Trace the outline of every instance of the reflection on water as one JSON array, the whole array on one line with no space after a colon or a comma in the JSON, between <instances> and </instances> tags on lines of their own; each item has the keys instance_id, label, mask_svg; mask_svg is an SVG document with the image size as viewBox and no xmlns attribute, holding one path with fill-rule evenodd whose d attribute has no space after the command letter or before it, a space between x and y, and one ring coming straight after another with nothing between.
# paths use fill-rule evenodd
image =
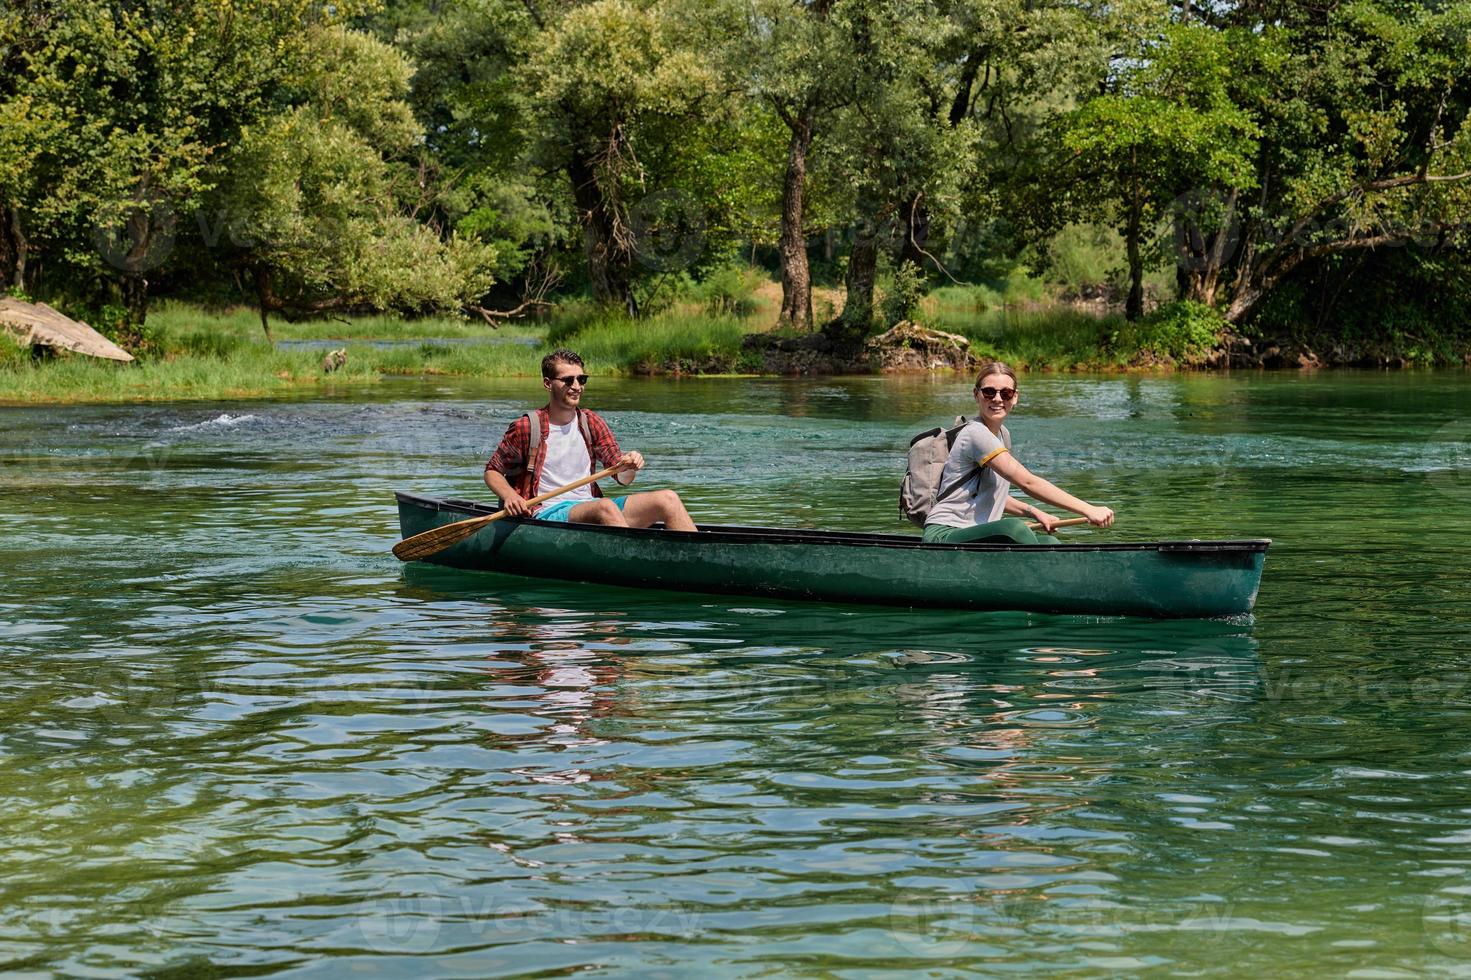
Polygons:
<instances>
[{"instance_id":1,"label":"reflection on water","mask_svg":"<svg viewBox=\"0 0 1471 980\"><path fill-rule=\"evenodd\" d=\"M1469 579L1455 544L1469 529L1456 480L1411 462L1445 458L1461 376L1408 376L1395 396L1331 374L1312 380L1033 378L1016 435L1026 461L1120 510L1120 538L1269 535L1276 539L1254 621L1175 621L843 607L566 585L394 563L393 487L472 497L485 450L528 397L523 384L399 385L369 400L8 411L0 436L0 523L9 543L0 598L0 804L6 817L0 901L0 969L21 973L490 975L585 970L754 974L1045 969L1093 973L1460 973L1471 963L1471 819L1464 802L1471 678L1461 611ZM830 379L813 381L601 383L599 405L653 462L640 483L678 487L705 521L891 530L899 445L964 402L965 383Z\"/></svg>"}]
</instances>

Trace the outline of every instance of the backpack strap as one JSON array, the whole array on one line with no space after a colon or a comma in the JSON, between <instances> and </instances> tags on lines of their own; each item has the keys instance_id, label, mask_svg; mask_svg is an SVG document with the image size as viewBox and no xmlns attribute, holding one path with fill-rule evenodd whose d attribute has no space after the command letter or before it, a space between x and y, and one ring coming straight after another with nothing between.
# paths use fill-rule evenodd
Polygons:
<instances>
[{"instance_id":1,"label":"backpack strap","mask_svg":"<svg viewBox=\"0 0 1471 980\"><path fill-rule=\"evenodd\" d=\"M529 464L533 458L541 439L540 424L541 409L537 409L532 412L522 413L528 420L528 446L526 459Z\"/></svg>"},{"instance_id":2,"label":"backpack strap","mask_svg":"<svg viewBox=\"0 0 1471 980\"><path fill-rule=\"evenodd\" d=\"M935 499L936 504L945 499L973 479L977 479L983 471L983 467L977 465L973 470L959 478L938 493ZM948 432L954 432L956 438L963 428L975 420L967 420L964 415L956 417L956 423ZM954 437L951 437L949 441L953 447ZM979 481L977 481L977 493L979 490Z\"/></svg>"},{"instance_id":3,"label":"backpack strap","mask_svg":"<svg viewBox=\"0 0 1471 980\"><path fill-rule=\"evenodd\" d=\"M983 467L977 466L971 471L950 484L948 488L943 489L935 498L937 503L945 499L958 489L979 476L983 472ZM979 481L976 489L979 490Z\"/></svg>"},{"instance_id":4,"label":"backpack strap","mask_svg":"<svg viewBox=\"0 0 1471 980\"><path fill-rule=\"evenodd\" d=\"M521 465L503 474L508 478L517 477L531 470L536 450L541 441L540 422L540 409L522 414L528 419L528 444L525 457Z\"/></svg>"}]
</instances>

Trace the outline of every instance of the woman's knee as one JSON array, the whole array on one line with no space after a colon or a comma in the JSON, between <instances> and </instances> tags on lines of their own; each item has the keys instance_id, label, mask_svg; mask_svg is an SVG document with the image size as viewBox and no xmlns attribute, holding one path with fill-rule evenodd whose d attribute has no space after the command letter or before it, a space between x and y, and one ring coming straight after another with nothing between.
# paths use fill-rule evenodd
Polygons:
<instances>
[{"instance_id":1,"label":"woman's knee","mask_svg":"<svg viewBox=\"0 0 1471 980\"><path fill-rule=\"evenodd\" d=\"M1026 522L1016 516L1009 516L998 519L993 525L997 531L1011 535L1021 532L1026 532L1027 536L1031 534Z\"/></svg>"}]
</instances>

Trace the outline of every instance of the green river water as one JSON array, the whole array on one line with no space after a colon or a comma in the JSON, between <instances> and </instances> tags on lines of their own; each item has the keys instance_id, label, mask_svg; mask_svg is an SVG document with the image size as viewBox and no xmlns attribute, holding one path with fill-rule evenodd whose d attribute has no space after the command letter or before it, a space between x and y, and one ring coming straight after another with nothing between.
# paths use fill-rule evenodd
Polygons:
<instances>
[{"instance_id":1,"label":"green river water","mask_svg":"<svg viewBox=\"0 0 1471 980\"><path fill-rule=\"evenodd\" d=\"M392 383L365 395L221 405L0 408L0 816L0 972L40 976L488 976L602 971L639 976L878 975L899 972L1365 976L1471 975L1471 572L1471 430L1468 374L1367 373L1169 378L1025 377L1012 429L1021 461L1120 516L1103 540L1272 536L1255 617L1198 621L908 611L583 587L397 564L393 488L480 497L479 469L505 424L540 392L536 381ZM650 464L639 486L678 488L699 521L899 531L894 502L907 436L968 408L966 381L870 379L593 381L586 398Z\"/></svg>"}]
</instances>

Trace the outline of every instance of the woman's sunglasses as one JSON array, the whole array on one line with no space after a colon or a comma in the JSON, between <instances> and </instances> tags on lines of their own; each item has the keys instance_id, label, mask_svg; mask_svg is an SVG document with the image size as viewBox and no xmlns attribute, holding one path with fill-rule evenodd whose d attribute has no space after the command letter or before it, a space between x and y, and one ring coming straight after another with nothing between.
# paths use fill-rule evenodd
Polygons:
<instances>
[{"instance_id":1,"label":"woman's sunglasses","mask_svg":"<svg viewBox=\"0 0 1471 980\"><path fill-rule=\"evenodd\" d=\"M589 375L585 374L580 374L554 378L553 380L560 382L564 385L570 385L574 383L585 387L589 380Z\"/></svg>"},{"instance_id":2,"label":"woman's sunglasses","mask_svg":"<svg viewBox=\"0 0 1471 980\"><path fill-rule=\"evenodd\" d=\"M1006 388L998 388L987 386L978 389L981 396L988 401L998 396L1004 401L1011 401L1017 396L1017 389L1008 387Z\"/></svg>"}]
</instances>

